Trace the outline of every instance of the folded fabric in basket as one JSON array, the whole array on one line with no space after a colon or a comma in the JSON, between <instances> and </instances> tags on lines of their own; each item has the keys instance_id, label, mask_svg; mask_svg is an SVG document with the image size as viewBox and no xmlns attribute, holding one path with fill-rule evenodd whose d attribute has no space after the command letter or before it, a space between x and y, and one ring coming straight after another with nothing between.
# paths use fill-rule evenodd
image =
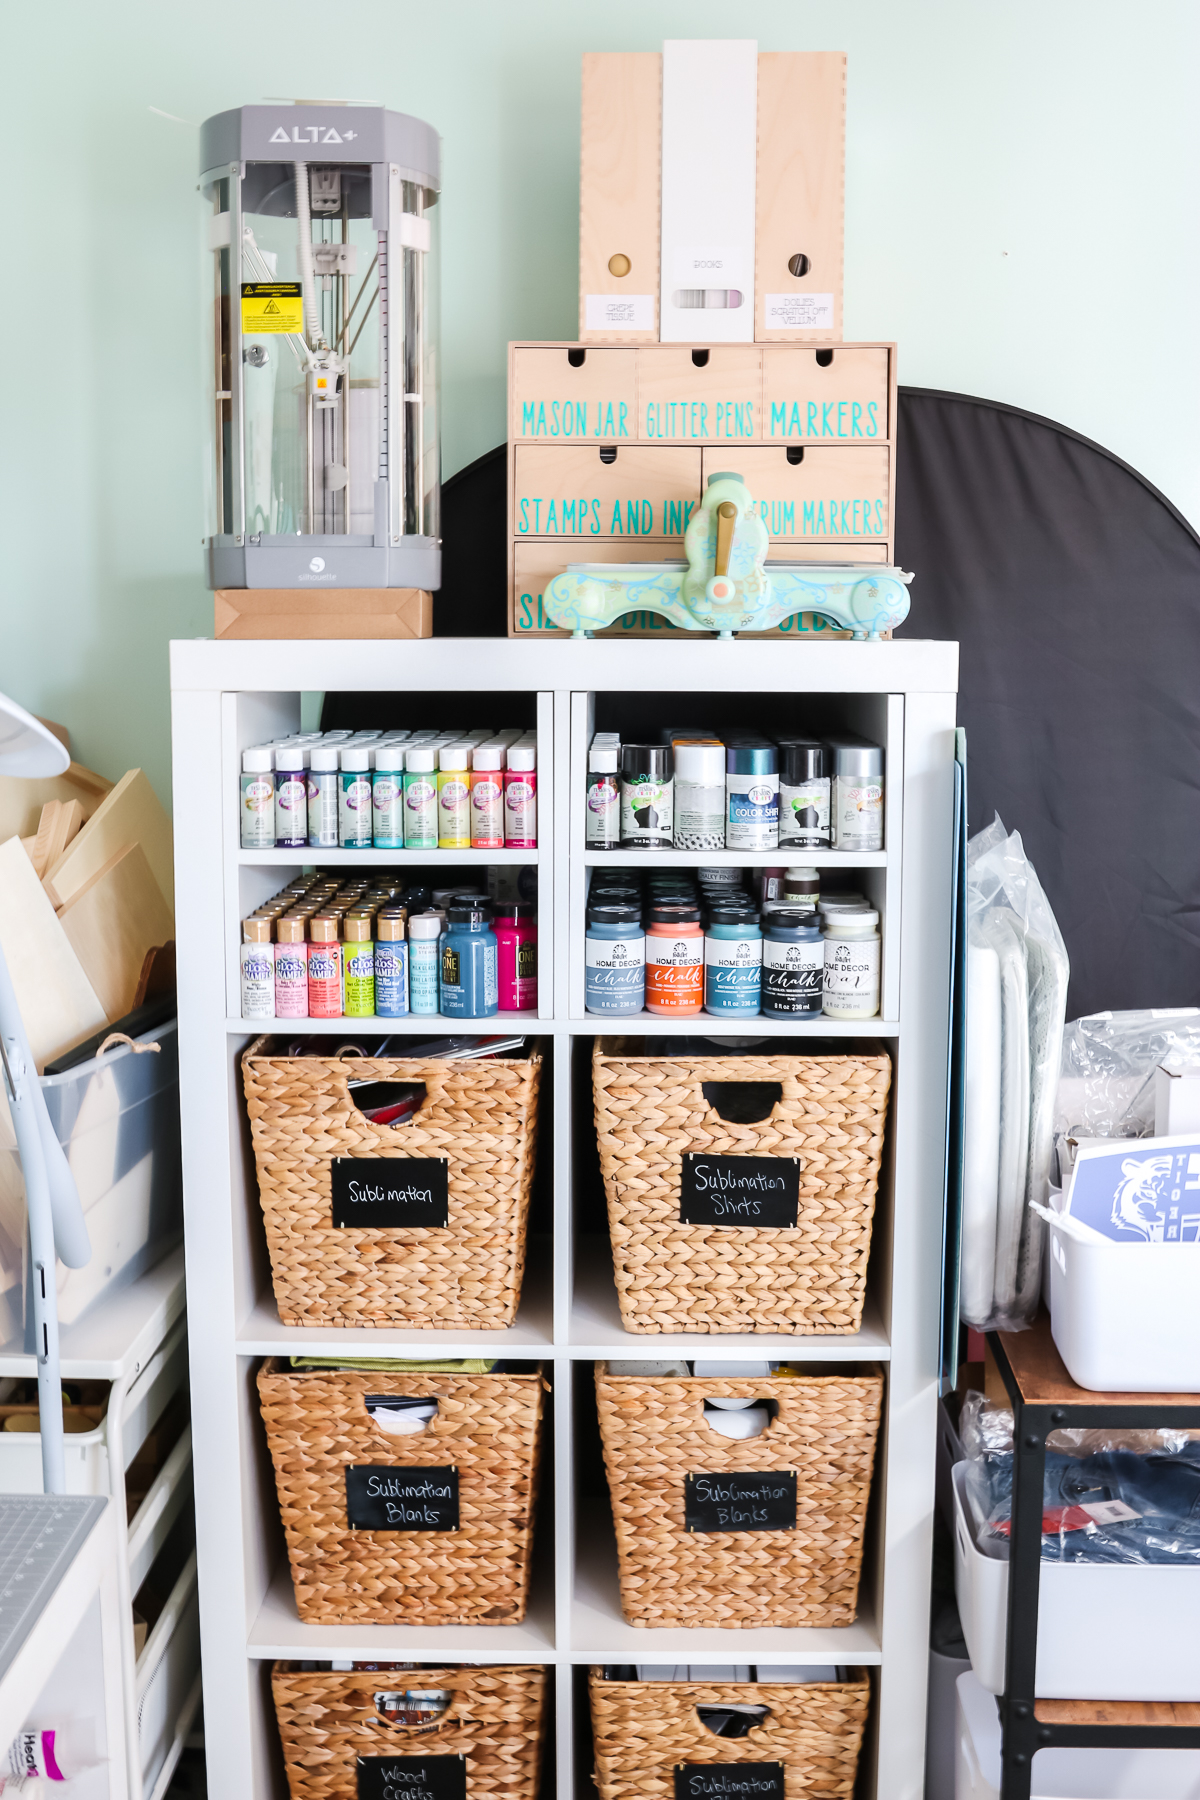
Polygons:
<instances>
[{"instance_id":1,"label":"folded fabric in basket","mask_svg":"<svg viewBox=\"0 0 1200 1800\"><path fill-rule=\"evenodd\" d=\"M495 1371L496 1359L469 1358L465 1359L420 1360L381 1358L351 1358L291 1356L288 1360L291 1368L298 1371L327 1369L426 1374L483 1374Z\"/></svg>"}]
</instances>

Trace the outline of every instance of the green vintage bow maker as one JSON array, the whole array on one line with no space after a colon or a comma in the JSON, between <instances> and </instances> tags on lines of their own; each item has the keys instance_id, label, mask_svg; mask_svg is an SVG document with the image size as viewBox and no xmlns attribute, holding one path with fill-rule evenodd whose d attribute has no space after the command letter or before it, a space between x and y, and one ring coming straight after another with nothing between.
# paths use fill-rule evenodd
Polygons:
<instances>
[{"instance_id":1,"label":"green vintage bow maker","mask_svg":"<svg viewBox=\"0 0 1200 1800\"><path fill-rule=\"evenodd\" d=\"M586 639L632 610L656 611L680 629L709 631L726 640L742 630L767 630L800 613L817 614L859 639L875 639L899 625L908 615L910 573L876 564L765 562L771 544L760 510L739 473L722 472L711 475L703 500L687 524L684 539L686 561L572 564L550 582L543 601L549 621Z\"/></svg>"}]
</instances>

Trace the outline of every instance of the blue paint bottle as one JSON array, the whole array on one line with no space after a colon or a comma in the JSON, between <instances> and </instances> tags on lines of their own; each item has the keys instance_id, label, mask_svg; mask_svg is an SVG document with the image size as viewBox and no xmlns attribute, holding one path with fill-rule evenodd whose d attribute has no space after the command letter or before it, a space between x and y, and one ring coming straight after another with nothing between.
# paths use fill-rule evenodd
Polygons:
<instances>
[{"instance_id":1,"label":"blue paint bottle","mask_svg":"<svg viewBox=\"0 0 1200 1800\"><path fill-rule=\"evenodd\" d=\"M641 907L636 901L620 900L595 905L588 910L585 943L585 1007L588 1012L614 1016L640 1013L644 1009L645 986L645 938L641 920Z\"/></svg>"},{"instance_id":2,"label":"blue paint bottle","mask_svg":"<svg viewBox=\"0 0 1200 1800\"><path fill-rule=\"evenodd\" d=\"M441 965L440 990L442 1016L457 1018L482 1018L494 1016L498 1010L498 943L491 925L491 914L485 905L465 903L476 897L456 896L448 910L447 928L440 942Z\"/></svg>"},{"instance_id":3,"label":"blue paint bottle","mask_svg":"<svg viewBox=\"0 0 1200 1800\"><path fill-rule=\"evenodd\" d=\"M761 1000L762 935L757 915L753 910L730 905L715 905L712 910L705 937L704 1010L712 1015L752 1017L759 1015Z\"/></svg>"},{"instance_id":4,"label":"blue paint bottle","mask_svg":"<svg viewBox=\"0 0 1200 1800\"><path fill-rule=\"evenodd\" d=\"M409 1009L408 953L405 919L402 913L380 912L376 922L375 968L375 1009L377 1017L396 1018L407 1016Z\"/></svg>"}]
</instances>

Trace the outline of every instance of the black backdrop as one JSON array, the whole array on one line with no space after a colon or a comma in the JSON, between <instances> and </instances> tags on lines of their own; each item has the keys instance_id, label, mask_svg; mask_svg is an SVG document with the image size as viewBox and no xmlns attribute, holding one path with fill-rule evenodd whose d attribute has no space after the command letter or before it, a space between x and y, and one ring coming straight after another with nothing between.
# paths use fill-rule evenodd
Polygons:
<instances>
[{"instance_id":1,"label":"black backdrop","mask_svg":"<svg viewBox=\"0 0 1200 1800\"><path fill-rule=\"evenodd\" d=\"M1015 409L948 393L901 388L898 445L897 557L916 576L905 636L959 639L961 651L959 718L968 736L970 828L977 831L998 810L1007 828L1020 831L1057 916L1072 963L1068 1017L1099 1009L1194 1004L1200 994L1200 538L1163 496L1120 460L1069 430ZM435 635L505 636L505 450L500 446L448 480L443 489L444 584L435 604ZM325 724L385 719L365 696L327 696Z\"/></svg>"}]
</instances>

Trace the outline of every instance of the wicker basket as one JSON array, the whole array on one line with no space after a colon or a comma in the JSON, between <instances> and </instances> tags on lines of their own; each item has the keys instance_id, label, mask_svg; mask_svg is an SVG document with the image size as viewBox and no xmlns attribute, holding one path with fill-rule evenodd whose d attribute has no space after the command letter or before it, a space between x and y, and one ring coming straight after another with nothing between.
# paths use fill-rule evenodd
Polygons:
<instances>
[{"instance_id":1,"label":"wicker basket","mask_svg":"<svg viewBox=\"0 0 1200 1800\"><path fill-rule=\"evenodd\" d=\"M527 1604L541 1432L543 1383L540 1373L495 1375L395 1374L349 1370L294 1371L272 1358L258 1372L259 1393L276 1479L299 1616L306 1623L512 1624L523 1620ZM459 1530L351 1530L347 1522L347 1468L355 1465L398 1468L453 1467L458 1469ZM438 1397L438 1412L421 1433L391 1436L374 1422L364 1402L368 1394Z\"/></svg>"},{"instance_id":2,"label":"wicker basket","mask_svg":"<svg viewBox=\"0 0 1200 1800\"><path fill-rule=\"evenodd\" d=\"M689 1332L855 1333L860 1327L891 1073L888 1054L663 1057L640 1054L642 1039L597 1039L593 1061L596 1124L607 1199L617 1289L624 1328L630 1333ZM799 1158L799 1200L796 1229L686 1224L680 1222L681 1164L686 1153ZM728 1123L705 1097L704 1083L779 1083L781 1097L761 1124Z\"/></svg>"},{"instance_id":3,"label":"wicker basket","mask_svg":"<svg viewBox=\"0 0 1200 1800\"><path fill-rule=\"evenodd\" d=\"M588 1681L595 1748L595 1781L602 1800L674 1800L674 1769L681 1763L731 1764L775 1762L785 1765L784 1786L788 1800L851 1800L869 1702L869 1681L864 1673L838 1683L725 1683L605 1681L601 1669L592 1668ZM697 1707L732 1703L768 1705L769 1716L744 1739L715 1737L698 1718Z\"/></svg>"},{"instance_id":4,"label":"wicker basket","mask_svg":"<svg viewBox=\"0 0 1200 1800\"><path fill-rule=\"evenodd\" d=\"M357 1762L360 1757L464 1757L468 1800L536 1800L544 1721L546 1673L542 1667L430 1668L392 1673L305 1671L281 1661L272 1670L272 1690L283 1746L290 1800L358 1800ZM454 1699L435 1727L405 1728L385 1721L376 1703L376 1694L407 1687L452 1689Z\"/></svg>"},{"instance_id":5,"label":"wicker basket","mask_svg":"<svg viewBox=\"0 0 1200 1800\"><path fill-rule=\"evenodd\" d=\"M596 1369L599 1420L617 1539L622 1609L630 1625L652 1627L843 1627L855 1621L865 1522L882 1401L882 1376L873 1373L739 1379L613 1376L603 1362ZM690 1531L685 1526L685 1477L691 1473L726 1474L763 1471L796 1472L796 1527L782 1530ZM777 1402L777 1414L760 1437L737 1441L720 1435L705 1423L703 1401L711 1397L762 1398Z\"/></svg>"},{"instance_id":6,"label":"wicker basket","mask_svg":"<svg viewBox=\"0 0 1200 1800\"><path fill-rule=\"evenodd\" d=\"M512 1326L519 1304L535 1153L541 1054L522 1059L358 1058L350 1065L335 1058L274 1056L267 1037L254 1041L243 1057L243 1076L277 1304L283 1324L367 1327L397 1325L432 1328L501 1329ZM450 1219L445 1227L335 1227L332 1222L332 1161L337 1157L447 1158ZM428 1092L413 1123L400 1129L372 1124L353 1104L347 1084L351 1072L356 1079L424 1083Z\"/></svg>"}]
</instances>

